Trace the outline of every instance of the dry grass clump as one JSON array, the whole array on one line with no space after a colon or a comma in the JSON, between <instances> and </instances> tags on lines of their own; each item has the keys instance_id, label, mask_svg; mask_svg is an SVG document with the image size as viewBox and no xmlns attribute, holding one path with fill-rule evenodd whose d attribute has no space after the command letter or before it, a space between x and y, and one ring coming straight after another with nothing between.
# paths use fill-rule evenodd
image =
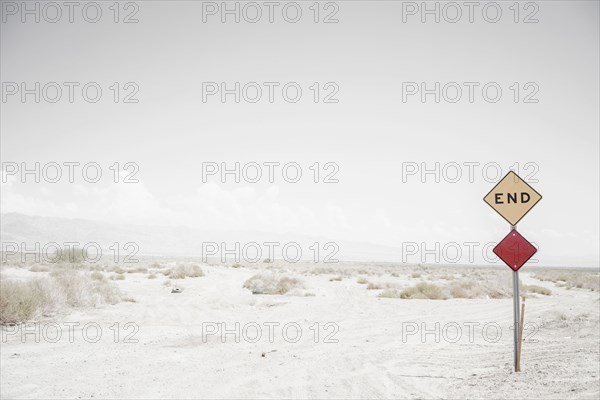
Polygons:
<instances>
[{"instance_id":1,"label":"dry grass clump","mask_svg":"<svg viewBox=\"0 0 600 400\"><path fill-rule=\"evenodd\" d=\"M568 313L555 310L551 316L542 318L542 320L539 324L539 328L550 329L554 329L558 328L571 330L572 334L578 337L588 337L592 336L596 337L599 328L600 322L596 316L592 316L587 313Z\"/></svg>"},{"instance_id":2,"label":"dry grass clump","mask_svg":"<svg viewBox=\"0 0 600 400\"><path fill-rule=\"evenodd\" d=\"M338 269L331 267L326 267L318 266L320 267L315 267L309 270L310 274L314 275L331 274L338 274L340 271Z\"/></svg>"},{"instance_id":3,"label":"dry grass clump","mask_svg":"<svg viewBox=\"0 0 600 400\"><path fill-rule=\"evenodd\" d=\"M124 274L122 273L118 273L111 276L112 281L113 280L125 280L126 278Z\"/></svg>"},{"instance_id":4,"label":"dry grass clump","mask_svg":"<svg viewBox=\"0 0 600 400\"><path fill-rule=\"evenodd\" d=\"M367 279L363 277L360 277L357 281L358 284L367 284L369 283Z\"/></svg>"},{"instance_id":5,"label":"dry grass clump","mask_svg":"<svg viewBox=\"0 0 600 400\"><path fill-rule=\"evenodd\" d=\"M448 288L449 293L451 298L465 298L469 299L482 298L494 299L507 298L512 296L512 287L507 279L501 279L495 282L468 280L464 280L452 282Z\"/></svg>"},{"instance_id":6,"label":"dry grass clump","mask_svg":"<svg viewBox=\"0 0 600 400\"><path fill-rule=\"evenodd\" d=\"M131 268L126 271L128 273L147 273L148 271L148 269L143 267L139 267L135 268Z\"/></svg>"},{"instance_id":7,"label":"dry grass clump","mask_svg":"<svg viewBox=\"0 0 600 400\"><path fill-rule=\"evenodd\" d=\"M564 287L568 289L576 288L585 289L593 291L600 291L600 274L596 271L575 271L553 270L537 271L533 276L533 278L543 281L551 281L560 287Z\"/></svg>"},{"instance_id":8,"label":"dry grass clump","mask_svg":"<svg viewBox=\"0 0 600 400\"><path fill-rule=\"evenodd\" d=\"M79 248L73 248L69 249L61 249L55 252L51 259L54 261L52 262L61 263L80 264L86 261L87 254L84 255L84 250Z\"/></svg>"},{"instance_id":9,"label":"dry grass clump","mask_svg":"<svg viewBox=\"0 0 600 400\"><path fill-rule=\"evenodd\" d=\"M528 293L532 293L544 295L546 296L551 295L552 291L549 289L541 286L535 285L524 285L523 287L522 285L523 292Z\"/></svg>"},{"instance_id":10,"label":"dry grass clump","mask_svg":"<svg viewBox=\"0 0 600 400\"><path fill-rule=\"evenodd\" d=\"M451 297L467 297L466 295L457 292L451 293L448 287L442 287L434 284L423 282L421 282L414 286L400 290L398 289L389 288L380 293L379 297L386 298L411 299L422 299L445 300Z\"/></svg>"},{"instance_id":11,"label":"dry grass clump","mask_svg":"<svg viewBox=\"0 0 600 400\"><path fill-rule=\"evenodd\" d=\"M73 307L92 307L102 303L111 304L117 304L121 299L121 295L118 289L114 286L104 281L93 280L88 274L69 271L65 271L54 275L54 281L56 284L56 290L63 295L67 305Z\"/></svg>"},{"instance_id":12,"label":"dry grass clump","mask_svg":"<svg viewBox=\"0 0 600 400\"><path fill-rule=\"evenodd\" d=\"M336 277L332 277L328 280L331 281L342 281L343 279L343 277L341 276L334 276Z\"/></svg>"},{"instance_id":13,"label":"dry grass clump","mask_svg":"<svg viewBox=\"0 0 600 400\"><path fill-rule=\"evenodd\" d=\"M180 265L171 270L168 276L172 279L184 279L188 277L192 278L205 276L202 270L198 265Z\"/></svg>"},{"instance_id":14,"label":"dry grass clump","mask_svg":"<svg viewBox=\"0 0 600 400\"><path fill-rule=\"evenodd\" d=\"M352 267L335 265L336 266L318 267L317 266L317 270L319 270L323 273L331 274L336 276L340 276L348 278L361 273L356 268Z\"/></svg>"},{"instance_id":15,"label":"dry grass clump","mask_svg":"<svg viewBox=\"0 0 600 400\"><path fill-rule=\"evenodd\" d=\"M380 293L379 297L386 298L401 298L400 291L396 289L387 289Z\"/></svg>"},{"instance_id":16,"label":"dry grass clump","mask_svg":"<svg viewBox=\"0 0 600 400\"><path fill-rule=\"evenodd\" d=\"M254 294L282 295L287 293L293 289L303 289L304 285L302 281L296 278L291 278L286 276L280 277L273 274L266 274L258 274L253 276L243 283L243 287L250 290Z\"/></svg>"},{"instance_id":17,"label":"dry grass clump","mask_svg":"<svg viewBox=\"0 0 600 400\"><path fill-rule=\"evenodd\" d=\"M454 275L450 274L444 274L440 276L439 279L443 280L447 280L450 281L454 280Z\"/></svg>"},{"instance_id":18,"label":"dry grass clump","mask_svg":"<svg viewBox=\"0 0 600 400\"><path fill-rule=\"evenodd\" d=\"M150 274L146 277L149 279L157 279L157 275L153 273Z\"/></svg>"},{"instance_id":19,"label":"dry grass clump","mask_svg":"<svg viewBox=\"0 0 600 400\"><path fill-rule=\"evenodd\" d=\"M49 272L49 268L47 266L33 265L29 270L29 271L34 272Z\"/></svg>"},{"instance_id":20,"label":"dry grass clump","mask_svg":"<svg viewBox=\"0 0 600 400\"><path fill-rule=\"evenodd\" d=\"M119 266L112 268L112 272L115 272L117 274L124 274L126 271L122 268Z\"/></svg>"},{"instance_id":21,"label":"dry grass clump","mask_svg":"<svg viewBox=\"0 0 600 400\"><path fill-rule=\"evenodd\" d=\"M420 278L421 276L421 272L412 272L411 274L411 278Z\"/></svg>"},{"instance_id":22,"label":"dry grass clump","mask_svg":"<svg viewBox=\"0 0 600 400\"><path fill-rule=\"evenodd\" d=\"M4 281L0 282L0 325L19 323L41 316L45 316L54 310L55 300L48 281L44 279L35 279L37 280L27 282L13 281Z\"/></svg>"},{"instance_id":23,"label":"dry grass clump","mask_svg":"<svg viewBox=\"0 0 600 400\"><path fill-rule=\"evenodd\" d=\"M400 284L393 282L379 282L375 283L370 281L367 285L367 290L391 289L398 288Z\"/></svg>"},{"instance_id":24,"label":"dry grass clump","mask_svg":"<svg viewBox=\"0 0 600 400\"><path fill-rule=\"evenodd\" d=\"M436 285L422 282L414 286L400 291L400 298L407 299L448 299L443 289Z\"/></svg>"},{"instance_id":25,"label":"dry grass clump","mask_svg":"<svg viewBox=\"0 0 600 400\"><path fill-rule=\"evenodd\" d=\"M102 281L105 279L104 274L100 273L102 272L95 271L90 274L91 279L95 280Z\"/></svg>"},{"instance_id":26,"label":"dry grass clump","mask_svg":"<svg viewBox=\"0 0 600 400\"><path fill-rule=\"evenodd\" d=\"M0 324L11 324L23 322L51 315L62 310L66 307L76 308L93 307L102 304L115 304L122 300L122 296L118 289L106 281L95 280L88 274L71 270L63 270L52 273L47 277L24 282L20 281L5 280L0 283Z\"/></svg>"},{"instance_id":27,"label":"dry grass clump","mask_svg":"<svg viewBox=\"0 0 600 400\"><path fill-rule=\"evenodd\" d=\"M380 297L410 299L444 299L453 298L474 299L478 298L491 299L495 299L508 298L512 296L512 286L510 276L498 274L496 270L480 272L480 275L475 274L474 278L468 279L452 280L445 284L421 282L414 286L400 290L387 290L380 294ZM544 295L546 289L539 287L532 287L530 290ZM450 275L443 274L439 274L437 279L449 281L445 277ZM377 287L383 286L389 289L393 289L393 284L381 285Z\"/></svg>"}]
</instances>

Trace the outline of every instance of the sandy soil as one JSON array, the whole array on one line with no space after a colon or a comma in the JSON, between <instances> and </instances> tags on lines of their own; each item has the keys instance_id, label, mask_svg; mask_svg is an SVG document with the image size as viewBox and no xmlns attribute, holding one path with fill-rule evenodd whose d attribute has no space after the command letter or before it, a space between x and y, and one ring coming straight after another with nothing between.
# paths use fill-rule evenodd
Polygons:
<instances>
[{"instance_id":1,"label":"sandy soil","mask_svg":"<svg viewBox=\"0 0 600 400\"><path fill-rule=\"evenodd\" d=\"M23 325L3 328L0 389L2 398L418 398L557 398L598 399L600 394L599 317L599 292L558 287L551 282L534 280L529 273L522 273L523 282L552 288L552 295L527 298L525 319L528 324L523 345L522 372L513 373L512 299L409 300L377 297L381 290L369 290L357 282L357 275L331 281L333 274L301 275L307 289L286 295L254 295L242 285L257 270L203 265L204 277L171 281L160 274L155 280L142 273L128 274L125 280L114 282L136 301L74 312L29 326L26 336ZM221 333L209 334L223 322L230 331L222 341ZM3 279L23 273L18 268L3 269ZM63 336L55 343L51 343L58 326ZM77 323L70 339L68 323ZM181 293L172 293L173 285L182 289ZM395 278L408 284L409 276ZM103 332L95 342L97 326ZM255 340L258 325L263 335ZM240 331L235 334L235 323L240 323ZM273 326L273 337L269 338L269 326ZM303 334L296 341L298 327ZM40 328L37 342L34 330Z\"/></svg>"}]
</instances>

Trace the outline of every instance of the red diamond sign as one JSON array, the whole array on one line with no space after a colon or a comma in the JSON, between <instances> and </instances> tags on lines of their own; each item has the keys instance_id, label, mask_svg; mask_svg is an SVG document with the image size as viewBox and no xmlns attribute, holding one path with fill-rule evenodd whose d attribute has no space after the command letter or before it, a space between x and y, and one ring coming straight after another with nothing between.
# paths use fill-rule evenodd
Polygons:
<instances>
[{"instance_id":1,"label":"red diamond sign","mask_svg":"<svg viewBox=\"0 0 600 400\"><path fill-rule=\"evenodd\" d=\"M492 251L514 271L518 271L538 250L521 235L516 230L512 230Z\"/></svg>"}]
</instances>

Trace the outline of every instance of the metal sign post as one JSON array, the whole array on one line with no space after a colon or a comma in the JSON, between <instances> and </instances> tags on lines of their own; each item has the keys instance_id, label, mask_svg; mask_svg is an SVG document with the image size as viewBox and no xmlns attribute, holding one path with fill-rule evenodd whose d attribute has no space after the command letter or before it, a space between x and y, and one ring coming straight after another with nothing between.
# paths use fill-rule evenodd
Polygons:
<instances>
[{"instance_id":1,"label":"metal sign post","mask_svg":"<svg viewBox=\"0 0 600 400\"><path fill-rule=\"evenodd\" d=\"M520 326L519 293L519 275L518 271L513 271L513 296L514 318L514 364L515 372L520 372L518 350L520 338L519 331L520 333Z\"/></svg>"},{"instance_id":2,"label":"metal sign post","mask_svg":"<svg viewBox=\"0 0 600 400\"><path fill-rule=\"evenodd\" d=\"M520 310L519 301L520 297L519 288L519 274L517 269L513 273L513 303L514 325L513 323L514 331L514 364L515 372L520 372L518 350L520 339ZM511 232L516 230L516 225L511 225Z\"/></svg>"},{"instance_id":3,"label":"metal sign post","mask_svg":"<svg viewBox=\"0 0 600 400\"><path fill-rule=\"evenodd\" d=\"M520 372L520 354L522 330L522 323L520 315L519 270L538 250L516 230L516 224L541 200L542 196L513 172L511 171L484 197L484 201L503 217L510 225L510 232L492 251L513 270L513 275L514 355L514 372Z\"/></svg>"}]
</instances>

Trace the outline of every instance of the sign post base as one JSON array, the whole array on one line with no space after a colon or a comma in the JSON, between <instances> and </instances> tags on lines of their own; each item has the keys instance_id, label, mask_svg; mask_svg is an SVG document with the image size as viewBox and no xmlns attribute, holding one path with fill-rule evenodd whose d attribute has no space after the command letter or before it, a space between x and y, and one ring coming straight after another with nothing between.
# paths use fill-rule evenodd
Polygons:
<instances>
[{"instance_id":1,"label":"sign post base","mask_svg":"<svg viewBox=\"0 0 600 400\"><path fill-rule=\"evenodd\" d=\"M520 304L519 292L519 276L518 271L513 271L513 295L514 317L514 322L513 326L514 330L514 366L515 372L520 372L519 354L518 352L520 337L520 309L519 302Z\"/></svg>"}]
</instances>

